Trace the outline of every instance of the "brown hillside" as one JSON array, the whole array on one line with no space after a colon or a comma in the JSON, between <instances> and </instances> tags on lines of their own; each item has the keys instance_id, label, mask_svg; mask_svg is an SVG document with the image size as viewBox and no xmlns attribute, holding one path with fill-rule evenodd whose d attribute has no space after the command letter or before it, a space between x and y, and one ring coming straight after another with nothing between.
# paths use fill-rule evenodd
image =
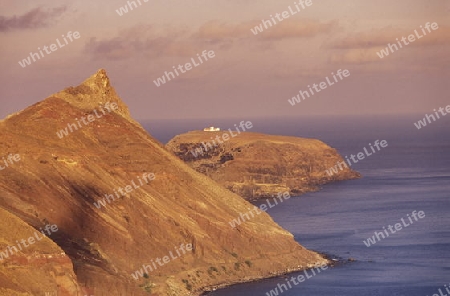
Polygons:
<instances>
[{"instance_id":1,"label":"brown hillside","mask_svg":"<svg viewBox=\"0 0 450 296\"><path fill-rule=\"evenodd\" d=\"M248 199L253 199L269 197L278 193L287 191L294 195L318 190L320 185L335 181L359 178L360 174L349 169L345 169L334 175L328 177L326 170L343 160L336 150L319 140L284 136L278 136L247 132L239 134L234 131L235 136L210 150L206 144L218 135L221 136L229 131L193 131L174 137L165 147L196 170L210 177L228 189ZM208 150L194 156L193 151L203 147L202 142L206 145Z\"/></svg>"},{"instance_id":2,"label":"brown hillside","mask_svg":"<svg viewBox=\"0 0 450 296\"><path fill-rule=\"evenodd\" d=\"M71 260L52 240L46 237L40 236L40 232L34 229L17 217L0 208L0 252L4 252L8 246L15 246L17 250L14 254L0 260L0 295L21 295L25 296L44 295L45 292L53 294L57 291L63 296L74 295L84 295L85 290L78 285ZM36 237L36 232L38 232L38 237L43 239L40 241L32 244L27 248L20 249L17 245L17 241Z\"/></svg>"},{"instance_id":3,"label":"brown hillside","mask_svg":"<svg viewBox=\"0 0 450 296\"><path fill-rule=\"evenodd\" d=\"M39 246L37 242L34 250L40 255L62 249L72 262L47 261L47 269L31 270L26 262L17 268L30 270L22 274L11 268L8 261L0 262L1 283L16 283L7 285L8 293L3 295L44 295L45 290L37 294L34 289L47 289L40 271L58 269L48 279L49 284L58 283L58 295L85 295L77 289L81 287L93 295L196 295L210 287L270 276L275 274L304 268L313 264L327 262L321 256L300 246L290 233L278 226L265 212L233 229L228 222L252 208L251 204L220 186L208 177L196 172L169 152L129 116L128 109L117 96L103 69L77 87L71 87L44 100L0 122L0 159L9 154L19 154L21 160L0 171L0 207L26 223L12 223L10 230L17 237L27 238L32 227L36 229L48 223L58 225L59 231L50 237L57 245ZM130 275L144 264L167 255L183 243L193 245L194 250L149 273L149 279L134 280ZM56 132L84 116L92 115L94 110L107 102L116 102L119 110L107 114L60 139ZM99 209L93 203L120 187L124 188L146 172L156 174L154 180ZM2 238L0 248L10 243L11 237L0 234ZM73 265L78 284L73 282L75 276L67 268Z\"/></svg>"}]
</instances>

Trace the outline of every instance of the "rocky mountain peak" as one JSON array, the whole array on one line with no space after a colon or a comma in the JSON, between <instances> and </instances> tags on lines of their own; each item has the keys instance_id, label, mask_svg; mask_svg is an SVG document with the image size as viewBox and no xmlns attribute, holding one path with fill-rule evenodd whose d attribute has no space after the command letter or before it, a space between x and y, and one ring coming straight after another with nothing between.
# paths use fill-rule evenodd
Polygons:
<instances>
[{"instance_id":1,"label":"rocky mountain peak","mask_svg":"<svg viewBox=\"0 0 450 296\"><path fill-rule=\"evenodd\" d=\"M94 89L97 88L97 89L101 88L105 89L110 88L110 81L108 76L107 75L106 70L102 69L99 69L96 73L87 79L81 84L86 85Z\"/></svg>"},{"instance_id":2,"label":"rocky mountain peak","mask_svg":"<svg viewBox=\"0 0 450 296\"><path fill-rule=\"evenodd\" d=\"M134 122L130 115L128 108L122 101L117 94L114 88L111 86L109 77L104 69L99 69L96 73L84 81L79 85L75 87L69 87L60 92L56 93L51 97L56 97L64 100L75 107L86 110L90 110L97 109L104 105L108 102L115 103L120 107L114 112L131 121Z\"/></svg>"}]
</instances>

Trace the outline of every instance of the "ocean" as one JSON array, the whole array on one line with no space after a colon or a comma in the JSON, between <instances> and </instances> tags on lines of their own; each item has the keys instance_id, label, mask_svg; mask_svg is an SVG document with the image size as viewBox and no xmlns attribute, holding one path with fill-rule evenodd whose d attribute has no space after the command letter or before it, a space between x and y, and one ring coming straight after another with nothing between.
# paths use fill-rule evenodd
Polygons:
<instances>
[{"instance_id":1,"label":"ocean","mask_svg":"<svg viewBox=\"0 0 450 296\"><path fill-rule=\"evenodd\" d=\"M330 117L251 119L160 121L141 122L154 137L164 143L177 134L212 125L227 129L244 120L252 120L254 127L252 132L295 136L320 139L339 151L342 156L358 153L377 140L386 140L389 146L351 166L363 175L362 179L326 184L320 191L293 197L267 211L275 221L294 235L296 240L305 247L340 259L342 263L321 272L281 293L269 292L280 284L286 284L285 277L279 277L233 286L209 293L210 296L249 296L253 295L314 296L318 295L355 296L419 296L449 294L444 285L450 286L450 117L440 119L419 130L413 125L425 115L405 116ZM409 225L367 247L364 241L391 225L402 223L401 218ZM407 215L411 216L413 211L424 211L425 217L409 221ZM302 274L303 272L287 275L288 278ZM350 258L356 261L347 262Z\"/></svg>"}]
</instances>

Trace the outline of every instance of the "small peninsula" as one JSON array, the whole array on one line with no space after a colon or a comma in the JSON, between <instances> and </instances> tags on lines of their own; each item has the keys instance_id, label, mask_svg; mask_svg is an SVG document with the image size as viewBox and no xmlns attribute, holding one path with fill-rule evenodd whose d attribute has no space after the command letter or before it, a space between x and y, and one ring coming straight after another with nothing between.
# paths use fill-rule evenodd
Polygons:
<instances>
[{"instance_id":1,"label":"small peninsula","mask_svg":"<svg viewBox=\"0 0 450 296\"><path fill-rule=\"evenodd\" d=\"M344 160L336 150L319 140L286 136L269 135L251 132L243 132L235 136L230 136L228 140L219 145L208 145L211 140L229 131L211 130L193 131L176 136L165 145L167 149L197 171L211 178L231 191L249 200L270 197L281 192L288 192L292 195L296 195L317 190L323 185L331 182L354 179L361 177L359 173L348 168L344 169L338 173L330 176L325 172L331 167Z\"/></svg>"}]
</instances>

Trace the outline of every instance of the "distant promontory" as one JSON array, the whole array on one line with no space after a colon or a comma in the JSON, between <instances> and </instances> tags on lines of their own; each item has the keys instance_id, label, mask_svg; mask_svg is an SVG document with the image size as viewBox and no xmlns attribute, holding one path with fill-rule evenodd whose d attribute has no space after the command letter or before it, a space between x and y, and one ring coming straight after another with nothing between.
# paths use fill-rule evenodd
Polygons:
<instances>
[{"instance_id":1,"label":"distant promontory","mask_svg":"<svg viewBox=\"0 0 450 296\"><path fill-rule=\"evenodd\" d=\"M285 136L270 135L250 132L244 132L232 137L220 144L211 145L213 139L227 132L223 131L206 129L202 131L192 131L175 137L167 143L166 148L197 171L206 175L233 192L238 194L247 199L256 199L269 197L287 191L291 194L295 195L318 190L321 185L336 181L355 179L361 177L359 173L348 168L343 169L336 174L330 176L325 172L339 162L344 161L337 151L320 140Z\"/></svg>"}]
</instances>

